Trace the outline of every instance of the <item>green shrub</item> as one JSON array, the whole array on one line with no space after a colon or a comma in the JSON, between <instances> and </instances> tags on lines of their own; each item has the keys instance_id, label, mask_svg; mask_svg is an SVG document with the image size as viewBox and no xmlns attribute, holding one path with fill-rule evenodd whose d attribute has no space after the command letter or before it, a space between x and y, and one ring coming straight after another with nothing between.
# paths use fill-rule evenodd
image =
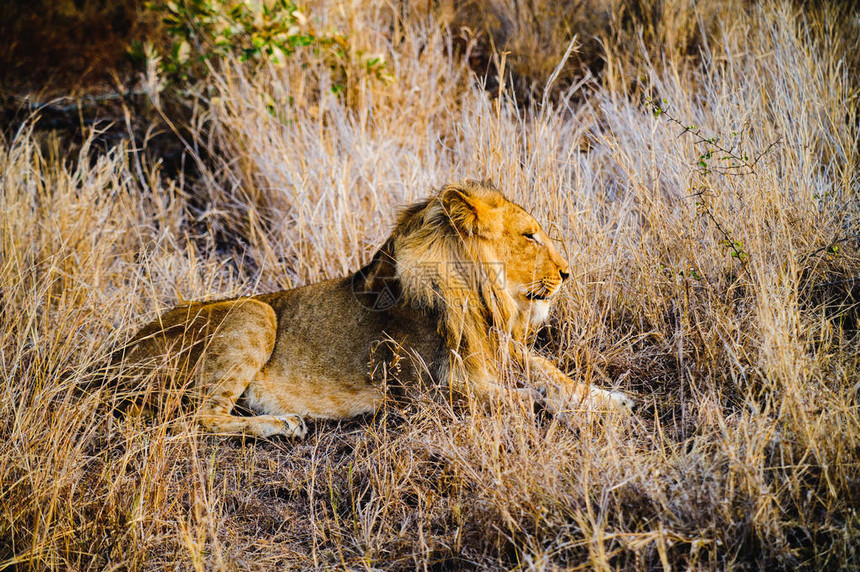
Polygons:
<instances>
[{"instance_id":1,"label":"green shrub","mask_svg":"<svg viewBox=\"0 0 860 572\"><path fill-rule=\"evenodd\" d=\"M304 48L312 50L339 78L344 76L350 50L347 38L338 32L318 32L296 5L286 0L264 0L247 2L240 0L157 0L148 4L149 9L160 13L169 39L169 51L161 60L162 71L173 80L194 81L208 75L207 61L234 57L242 61L267 61L276 65L283 65L295 52ZM363 62L363 67L370 76L383 81L390 81L384 60L373 58ZM336 82L331 89L336 93L343 91L343 84Z\"/></svg>"}]
</instances>

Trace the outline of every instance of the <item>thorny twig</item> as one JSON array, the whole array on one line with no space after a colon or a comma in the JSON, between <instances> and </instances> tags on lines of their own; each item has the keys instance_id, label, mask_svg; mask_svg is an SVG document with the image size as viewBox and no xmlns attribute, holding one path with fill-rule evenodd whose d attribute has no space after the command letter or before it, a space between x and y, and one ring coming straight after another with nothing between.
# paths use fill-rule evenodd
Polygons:
<instances>
[{"instance_id":1,"label":"thorny twig","mask_svg":"<svg viewBox=\"0 0 860 572\"><path fill-rule=\"evenodd\" d=\"M688 134L694 137L697 144L706 145L705 152L700 155L694 169L704 176L714 172L724 175L746 175L756 173L755 168L759 161L777 145L781 138L776 139L751 160L745 151L737 150L738 145L733 145L729 150L718 142L718 137L704 137L698 127L694 125L686 125L673 115L662 105L653 99L646 96L642 102L648 106L655 117L663 116L668 121L684 129L678 136ZM699 214L705 216L714 226L723 238L722 242L731 252L731 256L737 259L744 271L747 269L746 263L750 256L741 243L732 238L731 231L720 223L706 200L710 195L704 187L700 187L698 191L688 196L700 198L696 203ZM720 152L720 161L732 161L727 167L714 168L708 163L713 157L716 152ZM741 131L739 139L744 135Z\"/></svg>"},{"instance_id":2,"label":"thorny twig","mask_svg":"<svg viewBox=\"0 0 860 572\"><path fill-rule=\"evenodd\" d=\"M829 243L808 253L801 258L800 263L802 264L814 256L826 251L829 252L834 252L833 249L840 243L849 241L855 239L860 238L860 233L858 233L839 238L836 238Z\"/></svg>"},{"instance_id":3,"label":"thorny twig","mask_svg":"<svg viewBox=\"0 0 860 572\"><path fill-rule=\"evenodd\" d=\"M647 97L643 100L645 105L649 106L655 117L663 116L668 121L680 127L683 131L679 133L679 137L686 134L692 135L697 143L708 146L704 154L700 156L697 166L704 175L713 172L721 174L746 175L756 173L755 168L762 158L766 155L781 141L782 137L777 138L751 160L747 153L740 150L734 151L739 146L735 145L728 149L720 144L718 136L704 138L699 127L694 125L686 125L656 101L651 98ZM712 158L715 151L719 151L722 155L719 160L726 161L732 161L730 165L713 169L706 162ZM743 130L740 134L742 139Z\"/></svg>"},{"instance_id":4,"label":"thorny twig","mask_svg":"<svg viewBox=\"0 0 860 572\"><path fill-rule=\"evenodd\" d=\"M724 175L744 175L755 174L757 165L783 138L779 137L751 159L746 153L739 149L738 143L727 149L719 143L719 137L703 137L700 128L694 125L686 125L664 107L666 101L658 102L646 96L642 103L648 107L655 117L664 116L666 120L682 129L678 136L688 134L694 137L696 143L706 146L705 152L700 156L695 168L702 175L713 173ZM704 187L700 187L698 191L688 196L701 198L696 204L700 213L712 222L723 238L722 244L730 249L732 257L737 259L745 271L746 263L750 256L743 248L741 243L732 239L730 230L726 229L715 216L706 200L710 195ZM801 264L822 252L833 252L839 243L855 239L860 235L854 234L844 237L836 238L826 245L809 252L801 258ZM707 162L713 158L715 151L722 154L720 161L732 161L727 167L712 168ZM856 277L815 286L817 287L856 282L860 277ZM743 139L743 129L739 134L738 140Z\"/></svg>"}]
</instances>

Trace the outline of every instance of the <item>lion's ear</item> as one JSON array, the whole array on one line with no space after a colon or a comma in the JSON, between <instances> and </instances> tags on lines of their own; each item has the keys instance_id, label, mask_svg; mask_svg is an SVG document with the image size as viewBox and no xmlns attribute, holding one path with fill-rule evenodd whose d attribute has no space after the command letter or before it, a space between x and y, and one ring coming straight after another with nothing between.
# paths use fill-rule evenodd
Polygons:
<instances>
[{"instance_id":1,"label":"lion's ear","mask_svg":"<svg viewBox=\"0 0 860 572\"><path fill-rule=\"evenodd\" d=\"M456 187L449 187L440 195L440 200L446 215L456 228L467 235L487 236L492 234L498 225L496 209L476 196L468 194Z\"/></svg>"},{"instance_id":2,"label":"lion's ear","mask_svg":"<svg viewBox=\"0 0 860 572\"><path fill-rule=\"evenodd\" d=\"M492 189L498 191L498 189L495 184L493 180L493 179L488 177L480 181L481 185Z\"/></svg>"}]
</instances>

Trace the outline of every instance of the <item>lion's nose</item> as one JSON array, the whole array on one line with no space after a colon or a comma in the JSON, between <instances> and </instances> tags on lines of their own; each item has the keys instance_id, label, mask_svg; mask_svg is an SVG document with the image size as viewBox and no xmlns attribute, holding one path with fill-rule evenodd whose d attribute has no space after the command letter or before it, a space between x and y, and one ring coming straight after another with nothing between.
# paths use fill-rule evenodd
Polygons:
<instances>
[{"instance_id":1,"label":"lion's nose","mask_svg":"<svg viewBox=\"0 0 860 572\"><path fill-rule=\"evenodd\" d=\"M569 278L570 274L569 269L567 271L563 270L559 270L560 278L561 276L562 281L564 281Z\"/></svg>"}]
</instances>

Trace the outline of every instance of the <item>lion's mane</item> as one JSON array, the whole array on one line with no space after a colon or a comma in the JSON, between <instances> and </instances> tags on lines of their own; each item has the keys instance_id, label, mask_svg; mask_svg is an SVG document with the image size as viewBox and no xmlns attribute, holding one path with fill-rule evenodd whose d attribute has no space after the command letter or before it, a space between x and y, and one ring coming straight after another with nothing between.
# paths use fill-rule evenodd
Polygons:
<instances>
[{"instance_id":1,"label":"lion's mane","mask_svg":"<svg viewBox=\"0 0 860 572\"><path fill-rule=\"evenodd\" d=\"M438 331L449 351L448 376L455 383L476 377L486 379L496 376L498 356L511 350L513 341L522 339L526 333L525 322L514 301L504 288L504 268L494 261L486 240L477 240L482 232L497 231L502 222L484 212L479 224L467 201L474 198L491 207L501 206L508 199L488 182L468 181L443 187L437 194L402 211L390 236L368 264L356 274L370 292L384 284L398 297L401 308L411 308L436 317Z\"/></svg>"}]
</instances>

